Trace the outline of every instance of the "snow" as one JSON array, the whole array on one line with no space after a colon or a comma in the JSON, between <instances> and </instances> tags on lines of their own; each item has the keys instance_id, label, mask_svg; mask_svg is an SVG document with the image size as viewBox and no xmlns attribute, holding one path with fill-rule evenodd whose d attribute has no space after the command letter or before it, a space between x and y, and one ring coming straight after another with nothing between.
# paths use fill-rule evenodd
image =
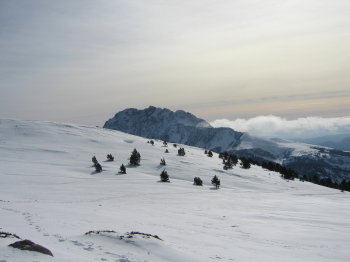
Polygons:
<instances>
[{"instance_id":1,"label":"snow","mask_svg":"<svg viewBox=\"0 0 350 262\"><path fill-rule=\"evenodd\" d=\"M284 180L276 173L264 170L254 165L248 170L241 169L238 164L233 170L224 171L216 153L212 158L206 156L203 149L185 146L186 156L177 156L177 150L169 142L167 155L161 141L156 141L154 146L147 143L145 139L116 131L80 125L33 121L11 120L0 120L0 231L15 233L23 239L29 239L51 250L55 257L33 252L17 250L7 246L17 239L0 238L0 261L182 261L350 261L348 243L350 239L350 194L305 182ZM131 152L135 147L140 153L142 158L140 167L127 169L127 175L117 175L121 163L126 165ZM159 175L164 168L158 164L163 156L168 164L165 168L170 176L170 183L159 183ZM132 231L136 231L159 236L162 240L137 236L129 239L120 237ZM91 159L95 155L105 171L94 174ZM214 174L220 177L222 187L215 191L210 183ZM92 230L113 230L117 232L91 235L84 234ZM194 176L202 177L204 187L192 186ZM104 162L108 153L114 154L115 162Z\"/></svg>"}]
</instances>

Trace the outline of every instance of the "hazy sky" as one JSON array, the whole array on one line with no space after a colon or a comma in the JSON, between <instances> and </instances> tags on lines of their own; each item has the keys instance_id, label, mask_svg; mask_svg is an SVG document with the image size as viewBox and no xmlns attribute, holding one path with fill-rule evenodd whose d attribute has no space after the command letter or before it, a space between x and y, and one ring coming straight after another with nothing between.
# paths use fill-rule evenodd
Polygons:
<instances>
[{"instance_id":1,"label":"hazy sky","mask_svg":"<svg viewBox=\"0 0 350 262\"><path fill-rule=\"evenodd\" d=\"M66 0L54 1L40 0L0 0L0 118L38 119L93 124L101 124L119 110L130 107L142 108L152 105L174 109L184 109L206 119L250 117L269 114L291 118L314 116L329 117L350 116L350 0L181 0L127 0L83 1Z\"/></svg>"}]
</instances>

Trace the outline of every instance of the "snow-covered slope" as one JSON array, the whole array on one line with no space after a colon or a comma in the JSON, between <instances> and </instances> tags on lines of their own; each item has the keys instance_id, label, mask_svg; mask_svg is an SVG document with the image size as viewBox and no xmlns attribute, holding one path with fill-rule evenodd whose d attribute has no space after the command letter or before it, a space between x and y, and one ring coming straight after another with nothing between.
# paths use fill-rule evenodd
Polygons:
<instances>
[{"instance_id":1,"label":"snow-covered slope","mask_svg":"<svg viewBox=\"0 0 350 262\"><path fill-rule=\"evenodd\" d=\"M339 183L344 179L350 181L350 153L319 146L293 142L279 139L265 139L252 136L246 133L237 132L229 128L213 128L208 123L201 119L195 117L194 115L180 111L173 112L167 109L150 107L143 110L131 109L127 109L118 113L112 118L105 123L104 127L110 129L122 131L127 133L150 138L160 139L208 149L218 152L226 151L235 153L239 156L249 157L257 160L277 162L295 170L301 175L305 175L311 178L315 175L321 178L325 178L330 177L334 182Z\"/></svg>"},{"instance_id":2,"label":"snow-covered slope","mask_svg":"<svg viewBox=\"0 0 350 262\"><path fill-rule=\"evenodd\" d=\"M29 239L52 250L54 257L27 251L22 251L6 246L17 240L12 238L0 238L0 261L153 261L242 261L349 261L348 243L350 239L350 194L305 182L282 180L278 174L264 170L256 166L246 170L237 166L225 172L216 153L211 159L205 155L202 149L186 146L186 153L184 157L177 156L177 150L170 144L168 148L169 153L164 153L165 149L159 140L152 147L145 139L116 131L78 125L31 121L0 120L0 230L13 233L24 239ZM142 158L140 167L127 169L127 175L116 175L122 163L127 164L131 152L135 147L140 153ZM171 183L159 183L159 175L163 168L158 164L163 156L166 161ZM93 173L91 158L95 154L103 168L103 173ZM215 174L220 177L222 187L215 191L209 182ZM200 176L204 182L204 187L192 186L194 176ZM162 239L136 234L129 238L131 230L156 235ZM90 230L113 230L114 232L84 235ZM104 162L108 152L115 156L115 162Z\"/></svg>"}]
</instances>

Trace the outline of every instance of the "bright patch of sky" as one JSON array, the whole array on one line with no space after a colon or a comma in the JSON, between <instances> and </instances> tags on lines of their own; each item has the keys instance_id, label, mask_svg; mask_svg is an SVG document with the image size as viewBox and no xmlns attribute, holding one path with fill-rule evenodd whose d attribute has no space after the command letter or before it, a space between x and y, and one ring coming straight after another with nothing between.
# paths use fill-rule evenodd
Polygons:
<instances>
[{"instance_id":1,"label":"bright patch of sky","mask_svg":"<svg viewBox=\"0 0 350 262\"><path fill-rule=\"evenodd\" d=\"M350 115L350 2L346 0L264 0L227 0L211 1L207 0L173 1L149 0L85 1L1 0L0 5L0 91L0 118L39 119L94 124L101 124L119 110L130 107L144 108L150 105L187 110L205 119L248 117L273 114L293 118L311 116L336 117Z\"/></svg>"}]
</instances>

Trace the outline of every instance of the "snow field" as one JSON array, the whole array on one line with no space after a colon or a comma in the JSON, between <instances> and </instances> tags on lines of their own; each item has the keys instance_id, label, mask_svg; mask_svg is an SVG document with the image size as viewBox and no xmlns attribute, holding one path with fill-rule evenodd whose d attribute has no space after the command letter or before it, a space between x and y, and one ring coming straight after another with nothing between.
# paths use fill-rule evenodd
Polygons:
<instances>
[{"instance_id":1,"label":"snow field","mask_svg":"<svg viewBox=\"0 0 350 262\"><path fill-rule=\"evenodd\" d=\"M50 249L54 257L26 251L15 250L7 245L17 240L0 238L0 260L11 261L233 261L349 261L348 243L350 239L350 194L304 182L282 180L279 174L254 166L247 170L241 169L238 165L231 170L222 170L222 161L216 154L211 158L207 157L202 149L185 146L186 157L177 156L177 149L169 142L167 155L161 141L155 141L155 146L148 144L145 139L115 131L92 127L48 122L12 120L0 120L0 231L15 233L24 239L29 239ZM163 241L136 236L128 242L118 237L130 231L137 231L159 236ZM141 153L141 166L130 169L126 164L134 147ZM95 235L87 236L83 234L91 230L115 230L116 234ZM90 158L95 155L103 168L103 172L96 175ZM164 168L168 171L171 183L159 183L159 175ZM215 191L210 183L214 174L220 177L222 187ZM204 183L203 187L192 186L194 176L200 176ZM121 163L127 167L127 175L117 175ZM109 152L115 157L115 162L104 162ZM163 156L168 164L164 167L158 164Z\"/></svg>"}]
</instances>

